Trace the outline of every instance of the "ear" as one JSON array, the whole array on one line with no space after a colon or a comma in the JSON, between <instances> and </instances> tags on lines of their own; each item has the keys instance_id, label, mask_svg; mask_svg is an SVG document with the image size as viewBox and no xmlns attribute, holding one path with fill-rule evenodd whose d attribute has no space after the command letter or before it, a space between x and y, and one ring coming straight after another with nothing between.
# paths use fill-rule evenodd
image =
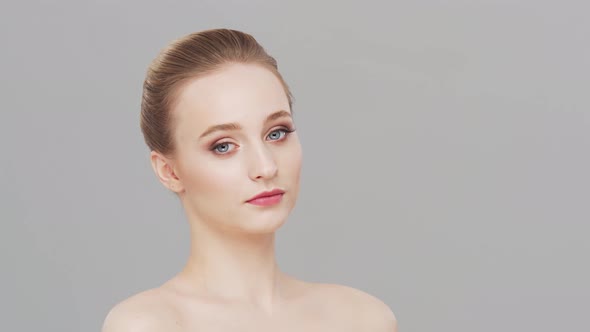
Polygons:
<instances>
[{"instance_id":1,"label":"ear","mask_svg":"<svg viewBox=\"0 0 590 332\"><path fill-rule=\"evenodd\" d=\"M173 161L159 153L155 151L151 151L150 155L151 163L153 169L158 179L165 187L174 192L177 193L184 191L184 188L180 179L177 175L174 166Z\"/></svg>"}]
</instances>

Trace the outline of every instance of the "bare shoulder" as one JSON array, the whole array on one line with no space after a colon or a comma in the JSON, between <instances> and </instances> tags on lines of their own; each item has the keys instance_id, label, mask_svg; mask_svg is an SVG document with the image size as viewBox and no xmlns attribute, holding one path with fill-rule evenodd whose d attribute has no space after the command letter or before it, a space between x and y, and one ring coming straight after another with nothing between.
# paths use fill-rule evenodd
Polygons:
<instances>
[{"instance_id":1,"label":"bare shoulder","mask_svg":"<svg viewBox=\"0 0 590 332\"><path fill-rule=\"evenodd\" d=\"M155 288L134 295L118 303L110 309L104 320L102 328L102 332L148 332L175 331L178 314L175 308L162 290Z\"/></svg>"},{"instance_id":2,"label":"bare shoulder","mask_svg":"<svg viewBox=\"0 0 590 332\"><path fill-rule=\"evenodd\" d=\"M322 293L327 292L328 297L334 301L333 305L342 310L358 323L362 324L366 331L385 332L397 332L398 323L395 315L389 306L377 297L364 291L348 286L336 284L319 284Z\"/></svg>"}]
</instances>

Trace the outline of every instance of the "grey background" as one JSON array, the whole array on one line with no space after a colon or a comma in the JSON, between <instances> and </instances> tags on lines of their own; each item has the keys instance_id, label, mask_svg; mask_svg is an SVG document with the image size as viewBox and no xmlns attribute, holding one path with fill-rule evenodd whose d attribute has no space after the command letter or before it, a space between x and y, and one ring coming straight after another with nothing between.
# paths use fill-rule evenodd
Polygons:
<instances>
[{"instance_id":1,"label":"grey background","mask_svg":"<svg viewBox=\"0 0 590 332\"><path fill-rule=\"evenodd\" d=\"M139 102L146 66L162 47L175 38L201 29L227 27L250 32L279 61L279 68L294 92L296 120L305 155L299 202L287 224L279 231L277 247L281 268L306 280L340 283L359 288L384 300L395 312L402 331L586 331L590 297L589 243L590 199L589 5L582 1L477 1L395 1L387 2L299 1L201 1L3 2L0 6L0 94L0 222L0 331L98 331L110 306L134 293L160 284L182 267L188 250L187 225L179 202L159 184L153 174L139 128Z\"/></svg>"}]
</instances>

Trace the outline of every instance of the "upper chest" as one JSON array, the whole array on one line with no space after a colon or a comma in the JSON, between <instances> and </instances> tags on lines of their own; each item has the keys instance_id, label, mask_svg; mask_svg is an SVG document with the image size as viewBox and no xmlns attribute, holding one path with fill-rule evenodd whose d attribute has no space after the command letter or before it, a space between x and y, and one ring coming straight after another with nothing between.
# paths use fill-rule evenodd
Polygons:
<instances>
[{"instance_id":1,"label":"upper chest","mask_svg":"<svg viewBox=\"0 0 590 332\"><path fill-rule=\"evenodd\" d=\"M356 320L353 312L348 312L341 306L336 305L331 306L314 303L305 303L307 304L288 307L272 315L261 314L254 310L212 306L202 306L185 311L178 320L176 326L178 332L224 332L228 331L237 332L317 332L335 331L344 332L367 332L362 329L361 323Z\"/></svg>"}]
</instances>

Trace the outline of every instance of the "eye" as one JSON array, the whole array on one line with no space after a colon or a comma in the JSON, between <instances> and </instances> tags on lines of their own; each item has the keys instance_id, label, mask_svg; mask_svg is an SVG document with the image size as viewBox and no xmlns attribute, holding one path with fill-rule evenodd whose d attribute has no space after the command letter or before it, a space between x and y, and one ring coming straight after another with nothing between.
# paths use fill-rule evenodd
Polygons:
<instances>
[{"instance_id":1,"label":"eye","mask_svg":"<svg viewBox=\"0 0 590 332\"><path fill-rule=\"evenodd\" d=\"M296 130L292 129L284 128L280 128L275 130L274 130L267 136L271 138L271 140L272 140L276 141L281 139L294 131ZM281 134L282 132L282 136Z\"/></svg>"},{"instance_id":2,"label":"eye","mask_svg":"<svg viewBox=\"0 0 590 332\"><path fill-rule=\"evenodd\" d=\"M222 142L212 147L211 150L218 154L226 154L229 150L230 152L230 146L235 144L228 142Z\"/></svg>"}]
</instances>

